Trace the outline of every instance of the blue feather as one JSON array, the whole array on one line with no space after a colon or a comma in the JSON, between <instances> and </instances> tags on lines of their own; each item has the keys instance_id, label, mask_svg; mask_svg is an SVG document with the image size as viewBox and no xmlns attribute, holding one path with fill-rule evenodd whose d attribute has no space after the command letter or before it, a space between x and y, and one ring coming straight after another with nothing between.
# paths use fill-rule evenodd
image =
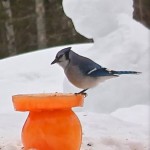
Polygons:
<instances>
[{"instance_id":1,"label":"blue feather","mask_svg":"<svg viewBox=\"0 0 150 150\"><path fill-rule=\"evenodd\" d=\"M140 74L142 72L130 71L110 71L114 74L119 74L117 75L126 74Z\"/></svg>"},{"instance_id":2,"label":"blue feather","mask_svg":"<svg viewBox=\"0 0 150 150\"><path fill-rule=\"evenodd\" d=\"M115 74L114 74L110 71L109 71L105 68L99 68L101 69L96 69L98 70L93 71L89 74L88 75L92 77L106 76L119 76Z\"/></svg>"},{"instance_id":3,"label":"blue feather","mask_svg":"<svg viewBox=\"0 0 150 150\"><path fill-rule=\"evenodd\" d=\"M92 77L107 76L116 76L124 74L139 74L142 72L130 71L119 71L109 70L105 68L102 68L98 69L91 71L88 75Z\"/></svg>"}]
</instances>

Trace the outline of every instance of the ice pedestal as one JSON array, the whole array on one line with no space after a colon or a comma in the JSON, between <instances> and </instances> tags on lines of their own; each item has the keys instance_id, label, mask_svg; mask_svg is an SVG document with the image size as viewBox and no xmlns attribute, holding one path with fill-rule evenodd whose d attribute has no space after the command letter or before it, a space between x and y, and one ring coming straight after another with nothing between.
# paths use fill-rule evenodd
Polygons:
<instances>
[{"instance_id":1,"label":"ice pedestal","mask_svg":"<svg viewBox=\"0 0 150 150\"><path fill-rule=\"evenodd\" d=\"M68 150L79 150L81 145L82 137L82 130L80 122L78 118L75 114L71 109L73 107L82 106L83 104L84 96L82 95L68 94L63 94L57 93L55 94L45 94L23 95L17 95L13 96L13 100L14 108L18 111L29 111L29 114L25 123L22 130L22 142L24 146L24 150L34 149L35 150L59 150L63 149Z\"/></svg>"}]
</instances>

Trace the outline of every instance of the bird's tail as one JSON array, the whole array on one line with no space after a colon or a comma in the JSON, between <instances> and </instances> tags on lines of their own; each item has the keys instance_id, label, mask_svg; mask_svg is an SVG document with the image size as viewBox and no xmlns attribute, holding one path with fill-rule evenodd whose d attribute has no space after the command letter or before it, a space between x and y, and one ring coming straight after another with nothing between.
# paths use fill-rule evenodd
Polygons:
<instances>
[{"instance_id":1,"label":"bird's tail","mask_svg":"<svg viewBox=\"0 0 150 150\"><path fill-rule=\"evenodd\" d=\"M112 71L113 74L119 74L117 75L126 74L141 74L141 72L131 71Z\"/></svg>"}]
</instances>

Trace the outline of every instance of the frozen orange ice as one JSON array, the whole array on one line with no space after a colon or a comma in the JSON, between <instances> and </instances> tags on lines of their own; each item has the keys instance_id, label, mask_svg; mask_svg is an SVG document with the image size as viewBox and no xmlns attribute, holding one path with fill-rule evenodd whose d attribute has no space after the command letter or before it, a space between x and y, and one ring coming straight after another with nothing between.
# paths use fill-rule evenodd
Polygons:
<instances>
[{"instance_id":1,"label":"frozen orange ice","mask_svg":"<svg viewBox=\"0 0 150 150\"><path fill-rule=\"evenodd\" d=\"M55 93L51 94L36 94L14 95L13 98L13 104L16 111L29 111L29 114L25 123L22 130L22 142L24 146L24 150L34 149L37 150L63 150L61 149L68 150L80 150L81 143L82 139L82 128L79 120L75 113L72 111L72 107L76 107L83 106L84 96L81 94L68 94L58 93Z\"/></svg>"}]
</instances>

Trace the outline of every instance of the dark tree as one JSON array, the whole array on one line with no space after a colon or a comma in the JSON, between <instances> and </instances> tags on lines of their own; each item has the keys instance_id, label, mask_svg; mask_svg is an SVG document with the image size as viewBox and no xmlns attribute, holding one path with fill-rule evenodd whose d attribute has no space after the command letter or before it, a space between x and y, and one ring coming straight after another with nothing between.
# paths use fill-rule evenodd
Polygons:
<instances>
[{"instance_id":1,"label":"dark tree","mask_svg":"<svg viewBox=\"0 0 150 150\"><path fill-rule=\"evenodd\" d=\"M133 3L134 10L133 15L133 17L134 19L140 22L148 28L150 29L150 0L133 0L134 5Z\"/></svg>"},{"instance_id":2,"label":"dark tree","mask_svg":"<svg viewBox=\"0 0 150 150\"><path fill-rule=\"evenodd\" d=\"M8 52L7 52L9 55L10 56L16 55L17 53L15 45L15 36L13 24L12 19L12 13L10 4L10 0L2 0L1 2L6 18L5 16L4 24L5 28L4 28L6 36L7 45L6 46L8 47L6 47L8 50Z\"/></svg>"},{"instance_id":3,"label":"dark tree","mask_svg":"<svg viewBox=\"0 0 150 150\"><path fill-rule=\"evenodd\" d=\"M87 39L76 32L73 25L71 20L67 17L66 17L62 7L62 0L0 0L0 59L11 55L23 53L43 48L62 45L69 44L78 43L91 42L91 40ZM9 3L9 8L6 10L2 1L5 3ZM11 14L10 12L11 9Z\"/></svg>"}]
</instances>

